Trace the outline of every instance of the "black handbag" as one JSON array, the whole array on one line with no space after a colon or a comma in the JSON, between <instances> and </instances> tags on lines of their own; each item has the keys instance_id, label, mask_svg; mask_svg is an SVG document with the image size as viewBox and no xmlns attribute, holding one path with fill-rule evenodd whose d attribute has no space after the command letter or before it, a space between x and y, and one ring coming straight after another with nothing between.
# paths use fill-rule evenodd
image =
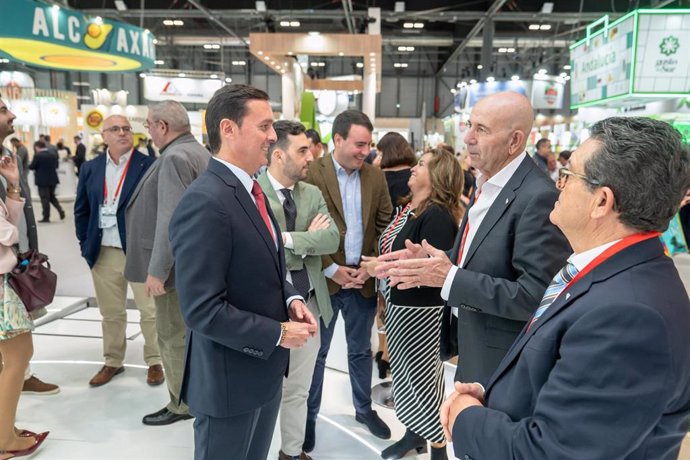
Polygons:
<instances>
[{"instance_id":1,"label":"black handbag","mask_svg":"<svg viewBox=\"0 0 690 460\"><path fill-rule=\"evenodd\" d=\"M40 309L50 304L53 300L56 292L57 276L50 268L47 255L41 253L34 249L17 255L18 263L10 273L8 278L8 282L25 306L28 312L32 312Z\"/></svg>"}]
</instances>

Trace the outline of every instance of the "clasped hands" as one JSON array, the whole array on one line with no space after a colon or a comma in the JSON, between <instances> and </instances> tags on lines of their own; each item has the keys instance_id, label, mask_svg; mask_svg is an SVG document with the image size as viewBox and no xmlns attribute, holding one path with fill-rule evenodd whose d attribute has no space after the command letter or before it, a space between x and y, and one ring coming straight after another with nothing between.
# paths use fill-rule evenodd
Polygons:
<instances>
[{"instance_id":1,"label":"clasped hands","mask_svg":"<svg viewBox=\"0 0 690 460\"><path fill-rule=\"evenodd\" d=\"M406 239L404 249L388 253L375 258L363 256L361 267L365 268L368 274L380 279L388 278L390 286L394 286L401 290L424 286L429 287L442 287L450 270L453 265L444 251L435 248L424 239L421 244L416 244Z\"/></svg>"},{"instance_id":2,"label":"clasped hands","mask_svg":"<svg viewBox=\"0 0 690 460\"><path fill-rule=\"evenodd\" d=\"M279 346L290 349L299 348L305 345L306 341L311 337L315 337L318 327L316 320L303 301L296 299L290 303L288 310L288 314L290 321L283 323L286 328L284 335Z\"/></svg>"},{"instance_id":3,"label":"clasped hands","mask_svg":"<svg viewBox=\"0 0 690 460\"><path fill-rule=\"evenodd\" d=\"M455 388L442 405L440 411L440 418L446 439L452 443L452 433L454 424L457 417L462 411L472 406L478 406L483 407L484 399L484 389L479 383L471 383L455 382Z\"/></svg>"}]
</instances>

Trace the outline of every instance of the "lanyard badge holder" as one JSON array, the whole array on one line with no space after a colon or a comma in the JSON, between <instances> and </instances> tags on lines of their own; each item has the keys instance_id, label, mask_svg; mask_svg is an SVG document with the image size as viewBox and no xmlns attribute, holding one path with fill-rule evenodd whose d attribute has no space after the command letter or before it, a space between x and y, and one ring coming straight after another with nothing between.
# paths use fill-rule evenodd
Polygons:
<instances>
[{"instance_id":1,"label":"lanyard badge holder","mask_svg":"<svg viewBox=\"0 0 690 460\"><path fill-rule=\"evenodd\" d=\"M118 198L127 173L132 156L130 156L123 170L113 197L111 201L108 200L108 194L107 179L104 183L104 202L99 205L99 229L105 229L112 228L117 226L117 210Z\"/></svg>"}]
</instances>

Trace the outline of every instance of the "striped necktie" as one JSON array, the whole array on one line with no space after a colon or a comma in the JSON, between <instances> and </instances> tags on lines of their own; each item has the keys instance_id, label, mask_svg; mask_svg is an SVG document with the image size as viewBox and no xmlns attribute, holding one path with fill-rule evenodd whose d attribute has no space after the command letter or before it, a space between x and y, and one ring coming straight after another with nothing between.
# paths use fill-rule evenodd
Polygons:
<instances>
[{"instance_id":1,"label":"striped necktie","mask_svg":"<svg viewBox=\"0 0 690 460\"><path fill-rule=\"evenodd\" d=\"M572 263L568 263L555 276L547 288L539 306L529 324L528 331L531 327L556 299L564 289L573 279L578 274L578 269Z\"/></svg>"}]
</instances>

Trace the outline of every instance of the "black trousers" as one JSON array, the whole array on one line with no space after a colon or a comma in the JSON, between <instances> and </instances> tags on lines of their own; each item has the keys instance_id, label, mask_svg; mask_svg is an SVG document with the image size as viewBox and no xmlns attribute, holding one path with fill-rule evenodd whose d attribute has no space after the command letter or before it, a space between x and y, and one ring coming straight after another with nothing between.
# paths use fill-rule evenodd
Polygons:
<instances>
[{"instance_id":1,"label":"black trousers","mask_svg":"<svg viewBox=\"0 0 690 460\"><path fill-rule=\"evenodd\" d=\"M192 407L190 412L195 416L194 429L195 450L194 455L194 460L216 460L220 459L245 460L266 460L269 450L281 401L282 391L278 390L276 394L266 405L246 413L230 417L222 418L212 417L194 412Z\"/></svg>"},{"instance_id":2,"label":"black trousers","mask_svg":"<svg viewBox=\"0 0 690 460\"><path fill-rule=\"evenodd\" d=\"M56 185L49 186L38 186L38 191L42 206L42 212L43 220L49 220L50 214L50 203L54 206L58 212L61 218L64 216L64 212L59 202L56 197L55 193Z\"/></svg>"}]
</instances>

